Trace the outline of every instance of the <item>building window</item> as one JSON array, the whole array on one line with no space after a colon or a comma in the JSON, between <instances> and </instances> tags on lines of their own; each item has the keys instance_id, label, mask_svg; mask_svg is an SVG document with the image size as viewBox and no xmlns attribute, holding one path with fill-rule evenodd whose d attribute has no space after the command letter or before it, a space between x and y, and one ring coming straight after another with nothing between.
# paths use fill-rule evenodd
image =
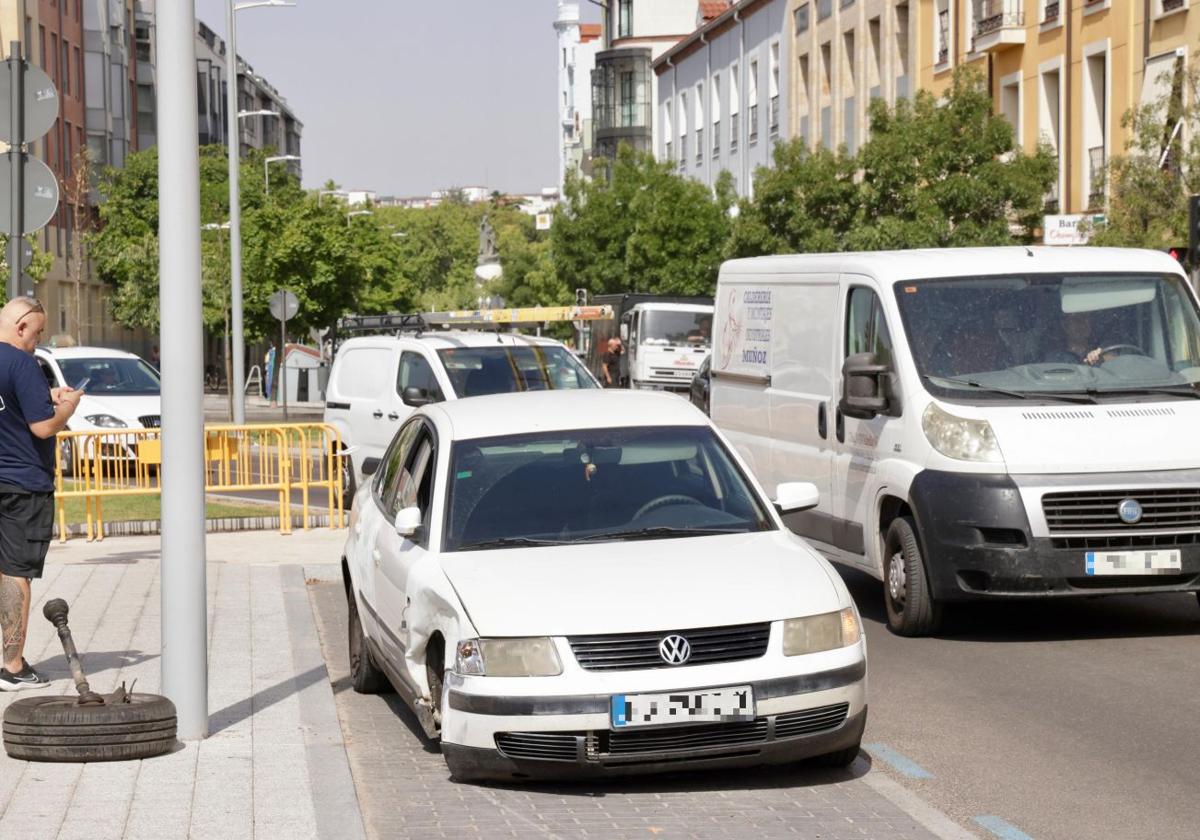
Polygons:
<instances>
[{"instance_id":1,"label":"building window","mask_svg":"<svg viewBox=\"0 0 1200 840\"><path fill-rule=\"evenodd\" d=\"M832 0L817 0L817 15L818 21L822 21L828 18L832 15L833 8L833 4Z\"/></svg>"},{"instance_id":2,"label":"building window","mask_svg":"<svg viewBox=\"0 0 1200 840\"><path fill-rule=\"evenodd\" d=\"M999 110L1001 115L1009 122L1013 129L1015 144L1019 149L1023 144L1021 112L1022 108L1020 72L1004 77L1000 83Z\"/></svg>"},{"instance_id":3,"label":"building window","mask_svg":"<svg viewBox=\"0 0 1200 840\"><path fill-rule=\"evenodd\" d=\"M1188 7L1188 0L1158 0L1159 10L1158 16L1164 16L1171 13L1184 10Z\"/></svg>"},{"instance_id":4,"label":"building window","mask_svg":"<svg viewBox=\"0 0 1200 840\"><path fill-rule=\"evenodd\" d=\"M75 76L75 94L77 99L82 99L84 94L83 75L83 69L79 47L74 48Z\"/></svg>"},{"instance_id":5,"label":"building window","mask_svg":"<svg viewBox=\"0 0 1200 840\"><path fill-rule=\"evenodd\" d=\"M798 72L796 106L801 125L807 127L807 116L810 110L809 106L810 92L810 56L806 54L799 57L798 64ZM807 141L807 131L801 131L800 138Z\"/></svg>"},{"instance_id":6,"label":"building window","mask_svg":"<svg viewBox=\"0 0 1200 840\"><path fill-rule=\"evenodd\" d=\"M713 74L710 91L711 90L712 138L712 153L714 157L718 156L720 152L720 121L721 111L720 88L720 78L719 74Z\"/></svg>"},{"instance_id":7,"label":"building window","mask_svg":"<svg viewBox=\"0 0 1200 840\"><path fill-rule=\"evenodd\" d=\"M896 99L908 97L909 53L909 7L907 3L896 5L895 14L895 49Z\"/></svg>"},{"instance_id":8,"label":"building window","mask_svg":"<svg viewBox=\"0 0 1200 840\"><path fill-rule=\"evenodd\" d=\"M1047 213L1059 213L1060 198L1059 185L1062 170L1061 141L1061 72L1059 66L1041 73L1039 91L1039 132L1040 142L1047 144L1052 150L1057 160L1059 175L1044 198Z\"/></svg>"},{"instance_id":9,"label":"building window","mask_svg":"<svg viewBox=\"0 0 1200 840\"><path fill-rule=\"evenodd\" d=\"M738 151L740 130L739 122L740 100L740 76L738 64L733 64L730 70L730 83L729 90L730 104L729 147L731 152Z\"/></svg>"},{"instance_id":10,"label":"building window","mask_svg":"<svg viewBox=\"0 0 1200 840\"><path fill-rule=\"evenodd\" d=\"M779 79L780 75L779 58L780 44L776 42L770 45L769 58L769 93L770 97L769 104L769 129L771 137L777 137L779 130Z\"/></svg>"},{"instance_id":11,"label":"building window","mask_svg":"<svg viewBox=\"0 0 1200 840\"><path fill-rule=\"evenodd\" d=\"M855 72L856 46L855 32L851 31L843 34L842 88L843 104L843 141L852 155L857 150L857 92Z\"/></svg>"},{"instance_id":12,"label":"building window","mask_svg":"<svg viewBox=\"0 0 1200 840\"><path fill-rule=\"evenodd\" d=\"M949 0L937 0L935 22L934 42L935 64L940 65L948 63L950 58L951 14Z\"/></svg>"},{"instance_id":13,"label":"building window","mask_svg":"<svg viewBox=\"0 0 1200 840\"><path fill-rule=\"evenodd\" d=\"M688 106L688 98L686 92L681 92L679 99L679 112L678 116L680 149L679 150L679 161L681 169L686 165L687 158Z\"/></svg>"},{"instance_id":14,"label":"building window","mask_svg":"<svg viewBox=\"0 0 1200 840\"><path fill-rule=\"evenodd\" d=\"M634 73L630 71L624 71L620 75L621 127L629 127L635 125Z\"/></svg>"},{"instance_id":15,"label":"building window","mask_svg":"<svg viewBox=\"0 0 1200 840\"><path fill-rule=\"evenodd\" d=\"M632 0L618 0L618 37L622 38L631 37L633 33L632 20Z\"/></svg>"},{"instance_id":16,"label":"building window","mask_svg":"<svg viewBox=\"0 0 1200 840\"><path fill-rule=\"evenodd\" d=\"M703 83L698 83L695 88L694 111L695 153L696 165L700 166L703 162L704 152L704 110Z\"/></svg>"},{"instance_id":17,"label":"building window","mask_svg":"<svg viewBox=\"0 0 1200 840\"><path fill-rule=\"evenodd\" d=\"M748 136L751 143L757 141L758 129L757 109L758 105L758 61L752 61L749 68L748 87Z\"/></svg>"},{"instance_id":18,"label":"building window","mask_svg":"<svg viewBox=\"0 0 1200 840\"><path fill-rule=\"evenodd\" d=\"M810 7L808 3L804 3L795 9L794 16L795 34L800 34L808 31L810 24Z\"/></svg>"},{"instance_id":19,"label":"building window","mask_svg":"<svg viewBox=\"0 0 1200 840\"><path fill-rule=\"evenodd\" d=\"M1085 49L1084 76L1083 120L1084 146L1086 150L1086 183L1089 208L1103 207L1106 190L1107 140L1107 95L1108 71L1107 46L1090 54Z\"/></svg>"}]
</instances>

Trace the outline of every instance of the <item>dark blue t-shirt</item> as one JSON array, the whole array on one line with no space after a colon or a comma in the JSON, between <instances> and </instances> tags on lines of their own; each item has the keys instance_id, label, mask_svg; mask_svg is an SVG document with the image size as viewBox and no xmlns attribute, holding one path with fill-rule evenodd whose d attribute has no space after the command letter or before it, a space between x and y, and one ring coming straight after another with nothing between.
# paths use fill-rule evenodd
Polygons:
<instances>
[{"instance_id":1,"label":"dark blue t-shirt","mask_svg":"<svg viewBox=\"0 0 1200 840\"><path fill-rule=\"evenodd\" d=\"M55 438L42 439L33 434L28 424L48 419L54 415L54 407L50 398L48 383L33 355L4 342L0 342L0 482L36 492L48 492L54 490L54 458Z\"/></svg>"}]
</instances>

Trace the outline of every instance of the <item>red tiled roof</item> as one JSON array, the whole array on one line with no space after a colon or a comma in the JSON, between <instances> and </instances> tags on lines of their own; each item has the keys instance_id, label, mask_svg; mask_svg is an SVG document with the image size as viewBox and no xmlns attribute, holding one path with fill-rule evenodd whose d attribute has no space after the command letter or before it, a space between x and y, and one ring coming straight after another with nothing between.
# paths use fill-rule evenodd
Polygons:
<instances>
[{"instance_id":1,"label":"red tiled roof","mask_svg":"<svg viewBox=\"0 0 1200 840\"><path fill-rule=\"evenodd\" d=\"M580 25L580 40L585 43L600 38L602 34L602 28L600 24L596 23L584 23Z\"/></svg>"},{"instance_id":2,"label":"red tiled roof","mask_svg":"<svg viewBox=\"0 0 1200 840\"><path fill-rule=\"evenodd\" d=\"M701 0L700 4L700 14L703 21L711 21L725 12L730 8L731 4L728 0Z\"/></svg>"}]
</instances>

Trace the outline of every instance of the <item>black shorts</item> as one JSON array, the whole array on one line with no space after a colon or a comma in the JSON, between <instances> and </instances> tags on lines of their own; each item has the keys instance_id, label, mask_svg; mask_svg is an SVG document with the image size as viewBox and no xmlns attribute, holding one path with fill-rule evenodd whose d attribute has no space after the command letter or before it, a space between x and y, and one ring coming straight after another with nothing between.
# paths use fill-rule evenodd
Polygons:
<instances>
[{"instance_id":1,"label":"black shorts","mask_svg":"<svg viewBox=\"0 0 1200 840\"><path fill-rule=\"evenodd\" d=\"M45 560L53 533L55 506L53 492L38 492L28 491L5 484L0 486L0 573L14 577L37 578L42 576Z\"/></svg>"}]
</instances>

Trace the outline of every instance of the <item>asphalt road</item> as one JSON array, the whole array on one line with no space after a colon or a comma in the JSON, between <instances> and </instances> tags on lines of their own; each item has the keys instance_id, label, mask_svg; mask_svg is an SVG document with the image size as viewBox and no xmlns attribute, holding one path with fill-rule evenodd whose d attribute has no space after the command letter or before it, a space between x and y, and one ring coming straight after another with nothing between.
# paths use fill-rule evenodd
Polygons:
<instances>
[{"instance_id":1,"label":"asphalt road","mask_svg":"<svg viewBox=\"0 0 1200 840\"><path fill-rule=\"evenodd\" d=\"M868 642L870 715L865 740L875 758L890 754L905 786L984 837L978 817L998 817L1010 828L1035 838L1187 838L1200 836L1200 668L1200 608L1194 595L1152 595L975 605L954 610L942 635L913 640L894 636L886 628L880 584L856 571L842 571L864 617ZM1022 835L997 833L1009 840Z\"/></svg>"}]
</instances>

